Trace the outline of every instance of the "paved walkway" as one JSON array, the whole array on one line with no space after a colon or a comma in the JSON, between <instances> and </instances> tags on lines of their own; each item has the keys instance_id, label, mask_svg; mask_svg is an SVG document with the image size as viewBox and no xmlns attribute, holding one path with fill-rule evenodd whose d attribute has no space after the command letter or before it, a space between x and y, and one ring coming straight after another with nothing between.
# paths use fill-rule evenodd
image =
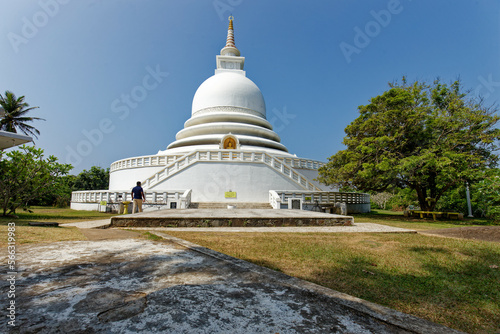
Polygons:
<instances>
[{"instance_id":1,"label":"paved walkway","mask_svg":"<svg viewBox=\"0 0 500 334\"><path fill-rule=\"evenodd\" d=\"M138 228L127 228L130 229L144 230L177 231L192 231L205 232L209 231L226 232L283 232L290 233L294 232L299 233L358 233L363 232L372 233L376 232L385 233L416 233L415 230L401 228L371 223L354 223L354 226L315 226L293 227L215 227L205 228L199 227L187 228L175 227L171 228L161 227L156 228L152 227ZM71 226L84 229L95 228L104 228L110 226L110 219L105 220L89 221L71 223L60 225L63 226Z\"/></svg>"},{"instance_id":2,"label":"paved walkway","mask_svg":"<svg viewBox=\"0 0 500 334\"><path fill-rule=\"evenodd\" d=\"M72 227L76 227L85 229L94 228L106 228L110 225L111 221L111 219L104 219L102 220L86 221L70 223L62 224L60 226Z\"/></svg>"},{"instance_id":3,"label":"paved walkway","mask_svg":"<svg viewBox=\"0 0 500 334\"><path fill-rule=\"evenodd\" d=\"M129 228L132 229L143 230L166 231L164 232L173 231L214 232L248 232L267 233L271 232L294 233L363 233L361 232L372 233L376 232L383 233L417 233L413 230L370 223L357 223L352 226L326 226L280 227L218 227L204 228L200 227L188 228L166 228L162 227L154 228Z\"/></svg>"}]
</instances>

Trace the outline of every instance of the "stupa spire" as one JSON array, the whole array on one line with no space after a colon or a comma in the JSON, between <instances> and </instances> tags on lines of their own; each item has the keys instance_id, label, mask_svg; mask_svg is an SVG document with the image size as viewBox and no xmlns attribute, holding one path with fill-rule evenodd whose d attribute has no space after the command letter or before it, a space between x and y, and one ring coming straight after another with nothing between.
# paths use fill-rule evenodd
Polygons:
<instances>
[{"instance_id":1,"label":"stupa spire","mask_svg":"<svg viewBox=\"0 0 500 334\"><path fill-rule=\"evenodd\" d=\"M240 51L236 48L234 40L234 33L233 22L234 18L233 16L229 16L228 21L229 19L229 24L227 36L226 43L225 47L221 50L221 55L226 56L240 56Z\"/></svg>"},{"instance_id":2,"label":"stupa spire","mask_svg":"<svg viewBox=\"0 0 500 334\"><path fill-rule=\"evenodd\" d=\"M227 38L226 43L226 47L236 47L234 41L234 36L233 19L234 19L231 15L229 18L229 24Z\"/></svg>"}]
</instances>

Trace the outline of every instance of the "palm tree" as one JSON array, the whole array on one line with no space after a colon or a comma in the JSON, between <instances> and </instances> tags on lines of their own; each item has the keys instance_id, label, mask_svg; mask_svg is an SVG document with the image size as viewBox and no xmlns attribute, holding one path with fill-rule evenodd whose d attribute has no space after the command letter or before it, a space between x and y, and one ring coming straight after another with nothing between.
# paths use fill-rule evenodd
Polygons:
<instances>
[{"instance_id":1,"label":"palm tree","mask_svg":"<svg viewBox=\"0 0 500 334\"><path fill-rule=\"evenodd\" d=\"M26 122L31 122L35 120L46 120L38 117L31 117L25 116L28 112L39 107L29 107L28 103L24 102L24 95L18 98L10 91L5 91L5 97L0 94L0 115L2 114L0 121L0 129L9 132L17 133L17 128L26 135L30 135L36 138L41 133L36 128L30 125L26 124Z\"/></svg>"}]
</instances>

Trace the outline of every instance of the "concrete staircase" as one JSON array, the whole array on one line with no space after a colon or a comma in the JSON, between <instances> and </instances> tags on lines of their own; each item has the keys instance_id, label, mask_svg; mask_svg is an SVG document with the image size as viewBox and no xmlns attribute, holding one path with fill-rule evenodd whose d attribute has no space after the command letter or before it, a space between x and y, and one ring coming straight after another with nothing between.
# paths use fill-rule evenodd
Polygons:
<instances>
[{"instance_id":1,"label":"concrete staircase","mask_svg":"<svg viewBox=\"0 0 500 334\"><path fill-rule=\"evenodd\" d=\"M189 208L196 209L227 209L227 205L234 205L236 209L273 209L269 203L243 203L237 202L233 203L227 202L191 202Z\"/></svg>"},{"instance_id":2,"label":"concrete staircase","mask_svg":"<svg viewBox=\"0 0 500 334\"><path fill-rule=\"evenodd\" d=\"M185 155L166 165L165 167L148 178L142 181L142 187L146 190L151 189L156 185L162 182L190 166L199 162L206 162L218 163L226 161L249 163L261 163L270 167L275 171L296 184L305 190L316 191L322 191L307 178L292 167L284 162L284 160L270 154L262 152L255 153L235 151L236 152L228 152L228 150L196 150Z\"/></svg>"}]
</instances>

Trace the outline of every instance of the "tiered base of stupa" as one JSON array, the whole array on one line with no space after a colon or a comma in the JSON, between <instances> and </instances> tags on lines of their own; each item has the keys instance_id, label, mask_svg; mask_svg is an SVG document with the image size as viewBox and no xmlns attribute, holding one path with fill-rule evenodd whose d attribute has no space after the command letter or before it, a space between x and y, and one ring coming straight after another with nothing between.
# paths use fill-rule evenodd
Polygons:
<instances>
[{"instance_id":1,"label":"tiered base of stupa","mask_svg":"<svg viewBox=\"0 0 500 334\"><path fill-rule=\"evenodd\" d=\"M296 158L285 158L264 152L235 150L195 150L182 156L172 155L141 157L117 161L111 165L110 183L109 190L130 189L137 181L141 181L143 189L147 192L155 191L184 190L191 189L191 201L196 202L269 202L269 189L292 191L296 190L311 191L323 191L320 184L312 180L317 176L317 170L322 164L318 162Z\"/></svg>"},{"instance_id":2,"label":"tiered base of stupa","mask_svg":"<svg viewBox=\"0 0 500 334\"><path fill-rule=\"evenodd\" d=\"M188 209L192 203L216 203L238 208L238 203L268 203L272 208L279 209L289 208L335 212L335 203L346 203L348 212L369 212L369 199L366 194L341 193L333 191L315 181L321 162L294 157L290 155L275 155L269 152L222 149L206 150L200 149L184 154L171 154L144 156L119 160L111 165L109 190L102 190L73 192L71 205L72 209L110 211L121 212L124 208L123 204L131 201L131 188L140 180L146 195L145 211L164 209Z\"/></svg>"}]
</instances>

